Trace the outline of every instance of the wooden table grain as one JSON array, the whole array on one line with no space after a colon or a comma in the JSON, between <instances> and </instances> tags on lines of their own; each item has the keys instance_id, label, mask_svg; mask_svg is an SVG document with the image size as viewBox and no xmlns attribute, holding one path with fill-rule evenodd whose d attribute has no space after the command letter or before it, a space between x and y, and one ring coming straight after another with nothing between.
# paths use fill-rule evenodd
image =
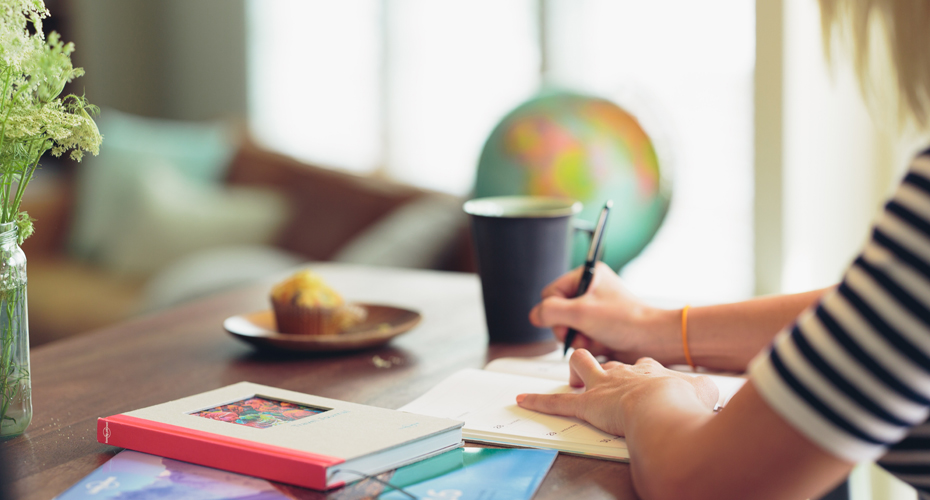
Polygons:
<instances>
[{"instance_id":1,"label":"wooden table grain","mask_svg":"<svg viewBox=\"0 0 930 500\"><path fill-rule=\"evenodd\" d=\"M353 402L395 409L408 403L457 370L482 367L495 357L544 354L557 348L555 342L524 345L488 345L478 280L476 275L327 264L310 265L349 300L394 305L421 311L424 319L419 326L382 347L358 352L292 355L261 353L223 331L222 321L229 316L268 308L267 291L281 276L95 332L42 346L31 352L34 419L24 435L0 444L0 450L9 464L7 475L17 499L48 499L58 495L121 450L95 441L96 418L128 411L217 388L243 380ZM535 499L591 498L635 499L628 464L560 454ZM291 489L294 498L351 498L351 492L344 489L326 493Z\"/></svg>"}]
</instances>

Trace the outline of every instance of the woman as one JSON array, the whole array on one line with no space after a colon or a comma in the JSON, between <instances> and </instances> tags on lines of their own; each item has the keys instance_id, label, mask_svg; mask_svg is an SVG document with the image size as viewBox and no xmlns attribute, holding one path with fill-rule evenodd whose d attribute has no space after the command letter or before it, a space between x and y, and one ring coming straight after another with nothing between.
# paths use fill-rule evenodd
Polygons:
<instances>
[{"instance_id":1,"label":"woman","mask_svg":"<svg viewBox=\"0 0 930 500\"><path fill-rule=\"evenodd\" d=\"M930 405L930 149L914 159L907 176L883 212L866 247L837 287L800 294L758 299L736 304L671 311L649 308L627 293L609 267L599 266L587 295L571 300L580 274L578 269L551 283L529 317L535 325L552 327L560 339L571 326L582 332L571 360L573 385L586 387L582 394L521 395L516 399L523 408L581 418L609 433L627 436L634 486L642 498L816 498L847 475L856 462L876 460L918 488L925 499L930 488L930 425L925 425ZM851 28L861 81L867 82L870 20L879 20L888 38L903 105L918 126L927 127L930 108L930 8L924 0L821 0L826 41L837 26ZM676 374L661 365L685 362L712 369L749 370L750 380L722 411L715 415L716 388L705 379ZM617 360L600 366L592 354L606 354Z\"/></svg>"}]
</instances>

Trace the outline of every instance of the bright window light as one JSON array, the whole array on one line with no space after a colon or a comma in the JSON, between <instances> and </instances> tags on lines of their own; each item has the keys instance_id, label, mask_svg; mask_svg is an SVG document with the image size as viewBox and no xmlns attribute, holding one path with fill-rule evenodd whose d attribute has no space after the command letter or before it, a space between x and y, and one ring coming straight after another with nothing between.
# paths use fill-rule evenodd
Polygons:
<instances>
[{"instance_id":1,"label":"bright window light","mask_svg":"<svg viewBox=\"0 0 930 500\"><path fill-rule=\"evenodd\" d=\"M360 172L378 171L403 182L465 196L473 186L476 164L485 140L501 117L546 85L584 91L614 99L638 117L660 147L665 146L664 166L675 171L671 211L653 243L622 272L633 290L642 295L706 303L750 297L753 287L752 246L752 119L755 28L753 3L742 0L691 1L687 0L509 0L440 1L432 0L356 0L337 2L298 0L249 0L251 129L269 147L313 163ZM547 20L541 38L540 18Z\"/></svg>"},{"instance_id":2,"label":"bright window light","mask_svg":"<svg viewBox=\"0 0 930 500\"><path fill-rule=\"evenodd\" d=\"M509 111L536 91L539 83L539 56L536 1L526 0L512 1L486 0L458 1L405 0L389 2L387 56L387 167L391 177L422 186L457 194L465 194L472 188L479 155L484 142L498 121Z\"/></svg>"},{"instance_id":3,"label":"bright window light","mask_svg":"<svg viewBox=\"0 0 930 500\"><path fill-rule=\"evenodd\" d=\"M634 291L642 295L705 302L739 300L753 294L752 233L753 188L752 167L753 70L755 61L754 6L743 0L717 0L712 2L609 0L550 0L548 4L549 76L553 83L611 96L638 116L660 146L664 143L670 151L674 176L671 210L653 243L624 269L623 276Z\"/></svg>"},{"instance_id":4,"label":"bright window light","mask_svg":"<svg viewBox=\"0 0 930 500\"><path fill-rule=\"evenodd\" d=\"M374 0L360 0L332 2L317 0L249 0L248 7L250 129L257 140L269 147L310 163L361 172L373 171L382 164L381 96L381 2Z\"/></svg>"}]
</instances>

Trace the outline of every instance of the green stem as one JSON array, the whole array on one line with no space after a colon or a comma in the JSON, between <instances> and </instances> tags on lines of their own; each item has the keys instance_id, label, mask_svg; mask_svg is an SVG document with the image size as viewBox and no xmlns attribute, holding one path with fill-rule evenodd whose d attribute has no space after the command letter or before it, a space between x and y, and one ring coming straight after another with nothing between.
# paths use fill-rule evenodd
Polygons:
<instances>
[{"instance_id":1,"label":"green stem","mask_svg":"<svg viewBox=\"0 0 930 500\"><path fill-rule=\"evenodd\" d=\"M15 102L23 92L29 88L29 85L22 85L12 97L11 97L9 106L3 118L2 128L0 126L0 149L3 145L3 140L5 137L5 131L10 113L11 113L14 108L14 104ZM10 77L11 79L12 75L11 73Z\"/></svg>"},{"instance_id":2,"label":"green stem","mask_svg":"<svg viewBox=\"0 0 930 500\"><path fill-rule=\"evenodd\" d=\"M17 187L17 192L12 204L8 207L10 208L9 219L4 219L4 222L9 222L15 220L16 214L18 214L21 201L24 191L34 174L38 166L40 159L47 149L43 151L41 144L45 142L42 140L36 149L35 160L32 164L23 174Z\"/></svg>"},{"instance_id":3,"label":"green stem","mask_svg":"<svg viewBox=\"0 0 930 500\"><path fill-rule=\"evenodd\" d=\"M0 222L6 222L7 203L8 195L8 189L0 188ZM7 187L12 181L9 173L4 172L2 176L2 186Z\"/></svg>"},{"instance_id":4,"label":"green stem","mask_svg":"<svg viewBox=\"0 0 930 500\"><path fill-rule=\"evenodd\" d=\"M25 342L20 336L23 332L22 316L26 312L20 309L24 298L25 286L19 283L21 277L14 274L2 282L2 287L10 287L0 291L0 301L3 307L0 328L0 426L7 420L16 420L8 414L15 399L20 392L20 387L29 375L27 369L21 363L18 367L15 358L17 342Z\"/></svg>"},{"instance_id":5,"label":"green stem","mask_svg":"<svg viewBox=\"0 0 930 500\"><path fill-rule=\"evenodd\" d=\"M2 405L0 405L0 424L5 420L12 400L10 389L13 368L13 347L15 343L13 336L14 331L11 322L13 311L9 308L10 300L4 300L5 304L4 313L4 322L0 327L2 335L3 350L2 359L0 362L0 376L2 376L2 390L0 390L0 395L2 395ZM8 290L3 290L0 295L4 299L8 299Z\"/></svg>"},{"instance_id":6,"label":"green stem","mask_svg":"<svg viewBox=\"0 0 930 500\"><path fill-rule=\"evenodd\" d=\"M0 203L2 203L2 210L0 210L0 223L9 222L8 211L9 209L8 202L13 180L13 174L9 171L4 171L3 176L3 180L2 191L0 191Z\"/></svg>"},{"instance_id":7,"label":"green stem","mask_svg":"<svg viewBox=\"0 0 930 500\"><path fill-rule=\"evenodd\" d=\"M5 73L3 92L0 96L0 111L6 106L7 109L0 132L0 152L2 152L5 141L5 131L8 116L13 107L12 103L12 99L7 100L13 76L13 72L12 68L8 68ZM7 216L6 212L7 208L7 201L6 190L2 190L0 195L2 204L2 209L0 209L0 221L7 221ZM10 173L7 169L3 169L2 180L2 184L6 185L12 182Z\"/></svg>"},{"instance_id":8,"label":"green stem","mask_svg":"<svg viewBox=\"0 0 930 500\"><path fill-rule=\"evenodd\" d=\"M0 97L0 110L7 106L7 94L8 96L13 74L13 69L8 67L6 76L4 80L4 85L2 97ZM0 132L0 148L2 148L5 136L5 130L6 120L4 120L3 128ZM9 104L9 108L7 112L7 116L12 108L12 98Z\"/></svg>"},{"instance_id":9,"label":"green stem","mask_svg":"<svg viewBox=\"0 0 930 500\"><path fill-rule=\"evenodd\" d=\"M13 221L15 212L12 209L10 202L11 196L13 192L13 178L14 174L12 166L8 166L4 174L4 182L2 194L2 212L0 212L0 223L5 223ZM21 173L19 184L22 184L22 180L28 167ZM31 151L33 145L29 144L29 150Z\"/></svg>"},{"instance_id":10,"label":"green stem","mask_svg":"<svg viewBox=\"0 0 930 500\"><path fill-rule=\"evenodd\" d=\"M2 212L0 212L0 223L10 222L12 219L11 207L9 206L9 202L13 187L14 167L13 165L8 165L5 170L3 175L2 198Z\"/></svg>"}]
</instances>

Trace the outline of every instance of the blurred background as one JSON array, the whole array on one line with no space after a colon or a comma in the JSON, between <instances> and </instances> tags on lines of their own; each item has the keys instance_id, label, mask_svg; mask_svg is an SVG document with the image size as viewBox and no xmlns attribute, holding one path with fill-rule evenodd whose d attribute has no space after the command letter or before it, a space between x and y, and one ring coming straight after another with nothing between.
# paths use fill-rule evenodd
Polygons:
<instances>
[{"instance_id":1,"label":"blurred background","mask_svg":"<svg viewBox=\"0 0 930 500\"><path fill-rule=\"evenodd\" d=\"M655 240L621 272L635 292L646 296L703 303L736 300L759 294L805 290L833 283L859 247L874 215L918 144L873 124L842 56L829 71L822 55L817 5L811 0L760 1L718 0L697 5L683 0L519 0L499 1L357 0L346 2L279 0L127 1L117 0L49 0L52 17L46 27L75 42L74 62L88 72L71 86L104 109L98 122L106 138L101 155L76 165L47 161L27 203L39 231L25 246L30 259L30 304L34 316L58 317L32 326L36 342L96 327L123 316L181 301L245 277L224 275L224 264L247 262L259 273L304 260L346 260L388 265L473 270L458 204L472 192L480 148L504 114L545 88L563 88L607 97L632 112L652 136L673 186L672 206ZM45 296L60 294L73 303L81 298L61 282L66 275L85 285L85 298L116 291L103 312L86 303L67 315L57 306L44 310ZM211 264L214 271L182 284L175 280ZM413 257L402 242L424 237Z\"/></svg>"},{"instance_id":2,"label":"blurred background","mask_svg":"<svg viewBox=\"0 0 930 500\"><path fill-rule=\"evenodd\" d=\"M875 123L861 100L847 60L838 56L829 70L822 51L818 8L814 0L656 0L648 3L632 0L356 0L337 2L302 0L46 0L52 16L46 27L75 42L74 62L88 73L69 88L103 108L98 123L105 138L100 156L76 165L47 158L23 205L36 220L36 235L23 245L29 259L31 340L36 345L220 290L314 259L463 271L474 271L461 202L471 194L481 147L502 116L543 89L562 88L607 97L633 113L655 141L664 171L674 181L671 208L654 241L621 272L634 292L646 297L693 303L732 301L760 294L806 290L834 283L863 243L870 223L921 142L919 138ZM869 473L859 473L860 491L868 491Z\"/></svg>"},{"instance_id":3,"label":"blurred background","mask_svg":"<svg viewBox=\"0 0 930 500\"><path fill-rule=\"evenodd\" d=\"M29 263L50 251L109 270L127 281L146 281L193 252L225 245L271 245L298 259L331 259L384 215L426 196L425 212L455 205L471 193L480 149L493 128L506 113L545 87L567 88L610 98L636 115L657 144L674 187L672 209L651 245L622 271L632 289L649 296L707 302L743 299L754 294L804 290L833 283L863 240L870 221L917 145L877 127L868 115L843 57L828 71L822 54L817 6L809 0L752 2L722 0L696 5L686 1L534 0L435 2L424 0L359 0L339 3L289 0L122 1L118 0L49 0L52 18L46 27L75 42L74 62L88 72L71 86L104 109L99 121L106 138L102 154L79 165L47 163L30 202L38 224ZM358 221L343 221L352 204L311 203L320 193L287 193L290 174L361 191L358 210L378 208ZM468 268L468 257L446 255L395 264L444 268ZM341 234L306 224L293 234L295 209L314 221L330 219ZM387 256L363 256L357 247L348 258L391 259Z\"/></svg>"}]
</instances>

